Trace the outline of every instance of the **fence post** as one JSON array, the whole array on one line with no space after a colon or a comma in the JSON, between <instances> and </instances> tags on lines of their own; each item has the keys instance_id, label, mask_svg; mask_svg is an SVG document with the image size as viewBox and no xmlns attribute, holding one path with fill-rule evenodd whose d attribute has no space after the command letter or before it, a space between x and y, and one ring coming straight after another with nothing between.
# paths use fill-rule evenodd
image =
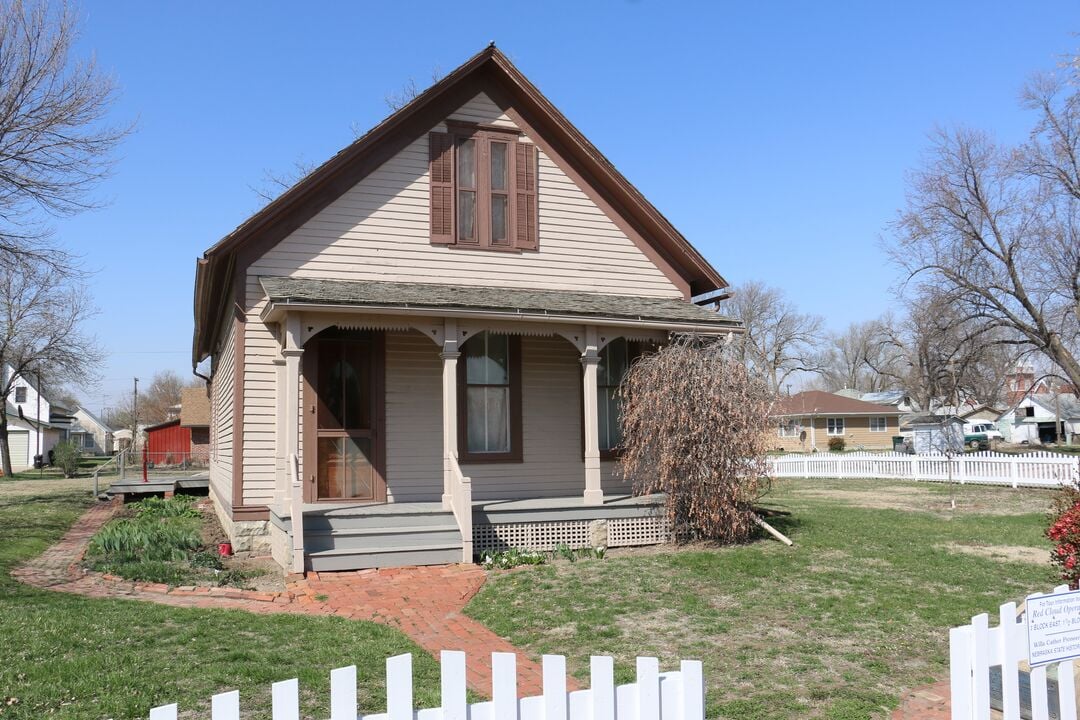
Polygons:
<instances>
[{"instance_id":1,"label":"fence post","mask_svg":"<svg viewBox=\"0 0 1080 720\"><path fill-rule=\"evenodd\" d=\"M638 700L638 720L660 720L659 664L656 657L638 657L636 665L636 681Z\"/></svg>"},{"instance_id":2,"label":"fence post","mask_svg":"<svg viewBox=\"0 0 1080 720\"><path fill-rule=\"evenodd\" d=\"M950 629L950 668L951 720L975 720L972 707L972 673L973 631L969 626Z\"/></svg>"},{"instance_id":3,"label":"fence post","mask_svg":"<svg viewBox=\"0 0 1080 720\"><path fill-rule=\"evenodd\" d=\"M591 720L615 720L615 702L614 659L609 656L591 656L590 661L590 678L592 713Z\"/></svg>"},{"instance_id":4,"label":"fence post","mask_svg":"<svg viewBox=\"0 0 1080 720\"><path fill-rule=\"evenodd\" d=\"M240 720L239 695L239 691L232 691L211 696L211 714L212 720Z\"/></svg>"},{"instance_id":5,"label":"fence post","mask_svg":"<svg viewBox=\"0 0 1080 720\"><path fill-rule=\"evenodd\" d=\"M358 715L357 706L357 670L356 665L332 670L330 679L331 687L331 703L330 720L356 720Z\"/></svg>"},{"instance_id":6,"label":"fence post","mask_svg":"<svg viewBox=\"0 0 1080 720\"><path fill-rule=\"evenodd\" d=\"M701 661L681 661L680 669L682 676L682 687L683 699L680 720L705 720L705 694L704 687L703 666ZM594 720L601 720L598 716L594 715Z\"/></svg>"},{"instance_id":7,"label":"fence post","mask_svg":"<svg viewBox=\"0 0 1080 720\"><path fill-rule=\"evenodd\" d=\"M441 699L443 715L443 720L466 720L467 716L466 678L466 653L459 651L442 651L440 655L441 677ZM495 666L493 662L493 676Z\"/></svg>"},{"instance_id":8,"label":"fence post","mask_svg":"<svg viewBox=\"0 0 1080 720\"><path fill-rule=\"evenodd\" d=\"M911 455L911 473L912 479L917 483L919 479L918 474L918 454Z\"/></svg>"},{"instance_id":9,"label":"fence post","mask_svg":"<svg viewBox=\"0 0 1080 720\"><path fill-rule=\"evenodd\" d=\"M278 682L272 684L272 714L273 720L299 720L299 691L297 678Z\"/></svg>"},{"instance_id":10,"label":"fence post","mask_svg":"<svg viewBox=\"0 0 1080 720\"><path fill-rule=\"evenodd\" d=\"M386 662L386 678L387 716L388 720L413 720L413 690L412 657L410 653L388 658Z\"/></svg>"},{"instance_id":11,"label":"fence post","mask_svg":"<svg viewBox=\"0 0 1080 720\"><path fill-rule=\"evenodd\" d=\"M1011 480L1013 489L1018 489L1019 469L1019 458L1013 457L1009 462Z\"/></svg>"},{"instance_id":12,"label":"fence post","mask_svg":"<svg viewBox=\"0 0 1080 720\"><path fill-rule=\"evenodd\" d=\"M554 655L543 655L542 660L543 679L544 715L545 720L567 720L568 708L568 700L566 688L566 662L564 656Z\"/></svg>"},{"instance_id":13,"label":"fence post","mask_svg":"<svg viewBox=\"0 0 1080 720\"><path fill-rule=\"evenodd\" d=\"M512 653L492 653L492 701L494 717L510 720L517 720L518 712L516 655Z\"/></svg>"}]
</instances>

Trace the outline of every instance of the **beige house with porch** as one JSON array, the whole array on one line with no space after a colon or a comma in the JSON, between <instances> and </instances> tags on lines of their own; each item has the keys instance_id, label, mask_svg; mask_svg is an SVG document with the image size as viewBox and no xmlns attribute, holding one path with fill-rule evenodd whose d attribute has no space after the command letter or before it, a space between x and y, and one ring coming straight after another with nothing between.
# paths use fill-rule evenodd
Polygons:
<instances>
[{"instance_id":1,"label":"beige house with porch","mask_svg":"<svg viewBox=\"0 0 1080 720\"><path fill-rule=\"evenodd\" d=\"M642 544L663 538L662 497L634 497L615 467L619 435L617 386L633 358L678 332L723 335L738 331L737 323L693 302L728 285L722 277L612 166L493 45L475 56L276 199L205 253L196 266L194 364L210 360L210 492L223 523L238 549L269 550L286 568L323 570L468 561L482 548Z\"/></svg>"}]
</instances>

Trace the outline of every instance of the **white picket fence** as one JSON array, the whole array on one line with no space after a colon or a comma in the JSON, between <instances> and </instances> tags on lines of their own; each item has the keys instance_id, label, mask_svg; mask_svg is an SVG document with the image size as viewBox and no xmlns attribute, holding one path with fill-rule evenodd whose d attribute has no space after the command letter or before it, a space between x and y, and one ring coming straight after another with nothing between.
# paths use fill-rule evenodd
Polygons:
<instances>
[{"instance_id":1,"label":"white picket fence","mask_svg":"<svg viewBox=\"0 0 1080 720\"><path fill-rule=\"evenodd\" d=\"M702 662L682 660L679 671L660 672L658 659L649 657L636 658L636 683L616 686L614 682L614 661L610 656L591 657L591 688L568 693L566 683L566 661L563 656L545 655L542 660L543 695L518 698L516 656L511 653L492 653L492 689L490 701L471 704L466 703L466 657L464 652L442 651L441 656L441 707L414 711L412 661L411 654L400 655L386 660L387 712L359 717L357 705L357 668L353 666L333 670L330 675L330 720L518 720L704 720L704 684ZM299 685L296 678L272 684L272 720L299 720ZM232 691L212 696L211 720L240 720L240 692ZM150 710L149 720L177 720L179 706L172 704Z\"/></svg>"},{"instance_id":2,"label":"white picket fence","mask_svg":"<svg viewBox=\"0 0 1080 720\"><path fill-rule=\"evenodd\" d=\"M1030 671L1030 692L1022 692L1020 662L1026 661L1028 649L1026 625L1017 615L1016 603L1010 602L999 606L999 626L989 628L989 614L973 616L971 625L950 629L951 720L991 720L991 707L1002 713L1003 720L1018 720L1022 717L1029 717L1033 720L1078 720L1073 660L1034 667ZM1051 697L1048 693L1048 672L1056 666L1056 707L1051 708ZM1068 591L1068 586L1059 586L1055 592ZM993 675L999 679L992 683L992 670L996 669Z\"/></svg>"},{"instance_id":3,"label":"white picket fence","mask_svg":"<svg viewBox=\"0 0 1080 720\"><path fill-rule=\"evenodd\" d=\"M796 454L769 457L768 462L773 476L783 478L875 478L938 482L948 482L951 468L952 481L962 483L1038 487L1054 487L1080 481L1080 458L1046 451L1015 455L985 451L954 456L872 452Z\"/></svg>"}]
</instances>

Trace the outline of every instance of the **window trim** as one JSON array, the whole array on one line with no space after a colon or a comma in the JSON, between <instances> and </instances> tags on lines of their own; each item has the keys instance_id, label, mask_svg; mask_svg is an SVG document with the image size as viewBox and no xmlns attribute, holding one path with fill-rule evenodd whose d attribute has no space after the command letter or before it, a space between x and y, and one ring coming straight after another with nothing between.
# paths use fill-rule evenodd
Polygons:
<instances>
[{"instance_id":1,"label":"window trim","mask_svg":"<svg viewBox=\"0 0 1080 720\"><path fill-rule=\"evenodd\" d=\"M517 155L515 148L524 133L515 128L450 120L445 120L447 133L450 137L452 174L451 184L453 209L451 227L453 241L444 245L449 248L517 253L524 253L527 249L518 246L517 229ZM458 231L458 195L459 189L457 165L458 148L461 142L471 139L475 141L475 183L474 228L476 236L474 240L461 240ZM490 146L492 142L507 143L506 188L507 205L506 218L506 245L494 245L491 241L491 221Z\"/></svg>"},{"instance_id":2,"label":"window trim","mask_svg":"<svg viewBox=\"0 0 1080 720\"><path fill-rule=\"evenodd\" d=\"M828 436L839 437L845 436L846 432L846 423L844 417L826 417L826 431Z\"/></svg>"},{"instance_id":3,"label":"window trim","mask_svg":"<svg viewBox=\"0 0 1080 720\"><path fill-rule=\"evenodd\" d=\"M21 385L14 388L15 394L14 404L24 404L28 402L28 391L27 386ZM19 397L21 391L22 398L20 401Z\"/></svg>"},{"instance_id":4,"label":"window trim","mask_svg":"<svg viewBox=\"0 0 1080 720\"><path fill-rule=\"evenodd\" d=\"M869 432L880 433L888 432L888 416L871 416L868 420ZM881 421L882 426L879 428L874 428L874 421L876 420Z\"/></svg>"},{"instance_id":5,"label":"window trim","mask_svg":"<svg viewBox=\"0 0 1080 720\"><path fill-rule=\"evenodd\" d=\"M510 451L503 453L473 453L468 450L467 385L466 357L463 347L465 343L476 337L481 333L475 333L462 342L461 354L457 363L457 398L458 458L460 464L499 463L523 463L523 423L521 362L521 336L503 333L492 333L506 335L508 339L509 369L510 379L509 387L510 419Z\"/></svg>"}]
</instances>

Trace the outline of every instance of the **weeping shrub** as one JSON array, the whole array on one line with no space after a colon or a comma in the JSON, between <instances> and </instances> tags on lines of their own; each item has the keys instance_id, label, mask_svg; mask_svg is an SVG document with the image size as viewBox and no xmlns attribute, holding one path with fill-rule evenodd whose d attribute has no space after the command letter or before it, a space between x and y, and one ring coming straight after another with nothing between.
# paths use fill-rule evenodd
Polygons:
<instances>
[{"instance_id":1,"label":"weeping shrub","mask_svg":"<svg viewBox=\"0 0 1080 720\"><path fill-rule=\"evenodd\" d=\"M703 538L735 543L745 539L757 530L752 507L772 486L765 457L773 424L769 416L776 398L764 380L751 375L743 364L730 357L723 341L685 335L652 354L645 355L632 365L620 389L622 434L621 472L640 494L667 493L667 514L677 541Z\"/></svg>"}]
</instances>

